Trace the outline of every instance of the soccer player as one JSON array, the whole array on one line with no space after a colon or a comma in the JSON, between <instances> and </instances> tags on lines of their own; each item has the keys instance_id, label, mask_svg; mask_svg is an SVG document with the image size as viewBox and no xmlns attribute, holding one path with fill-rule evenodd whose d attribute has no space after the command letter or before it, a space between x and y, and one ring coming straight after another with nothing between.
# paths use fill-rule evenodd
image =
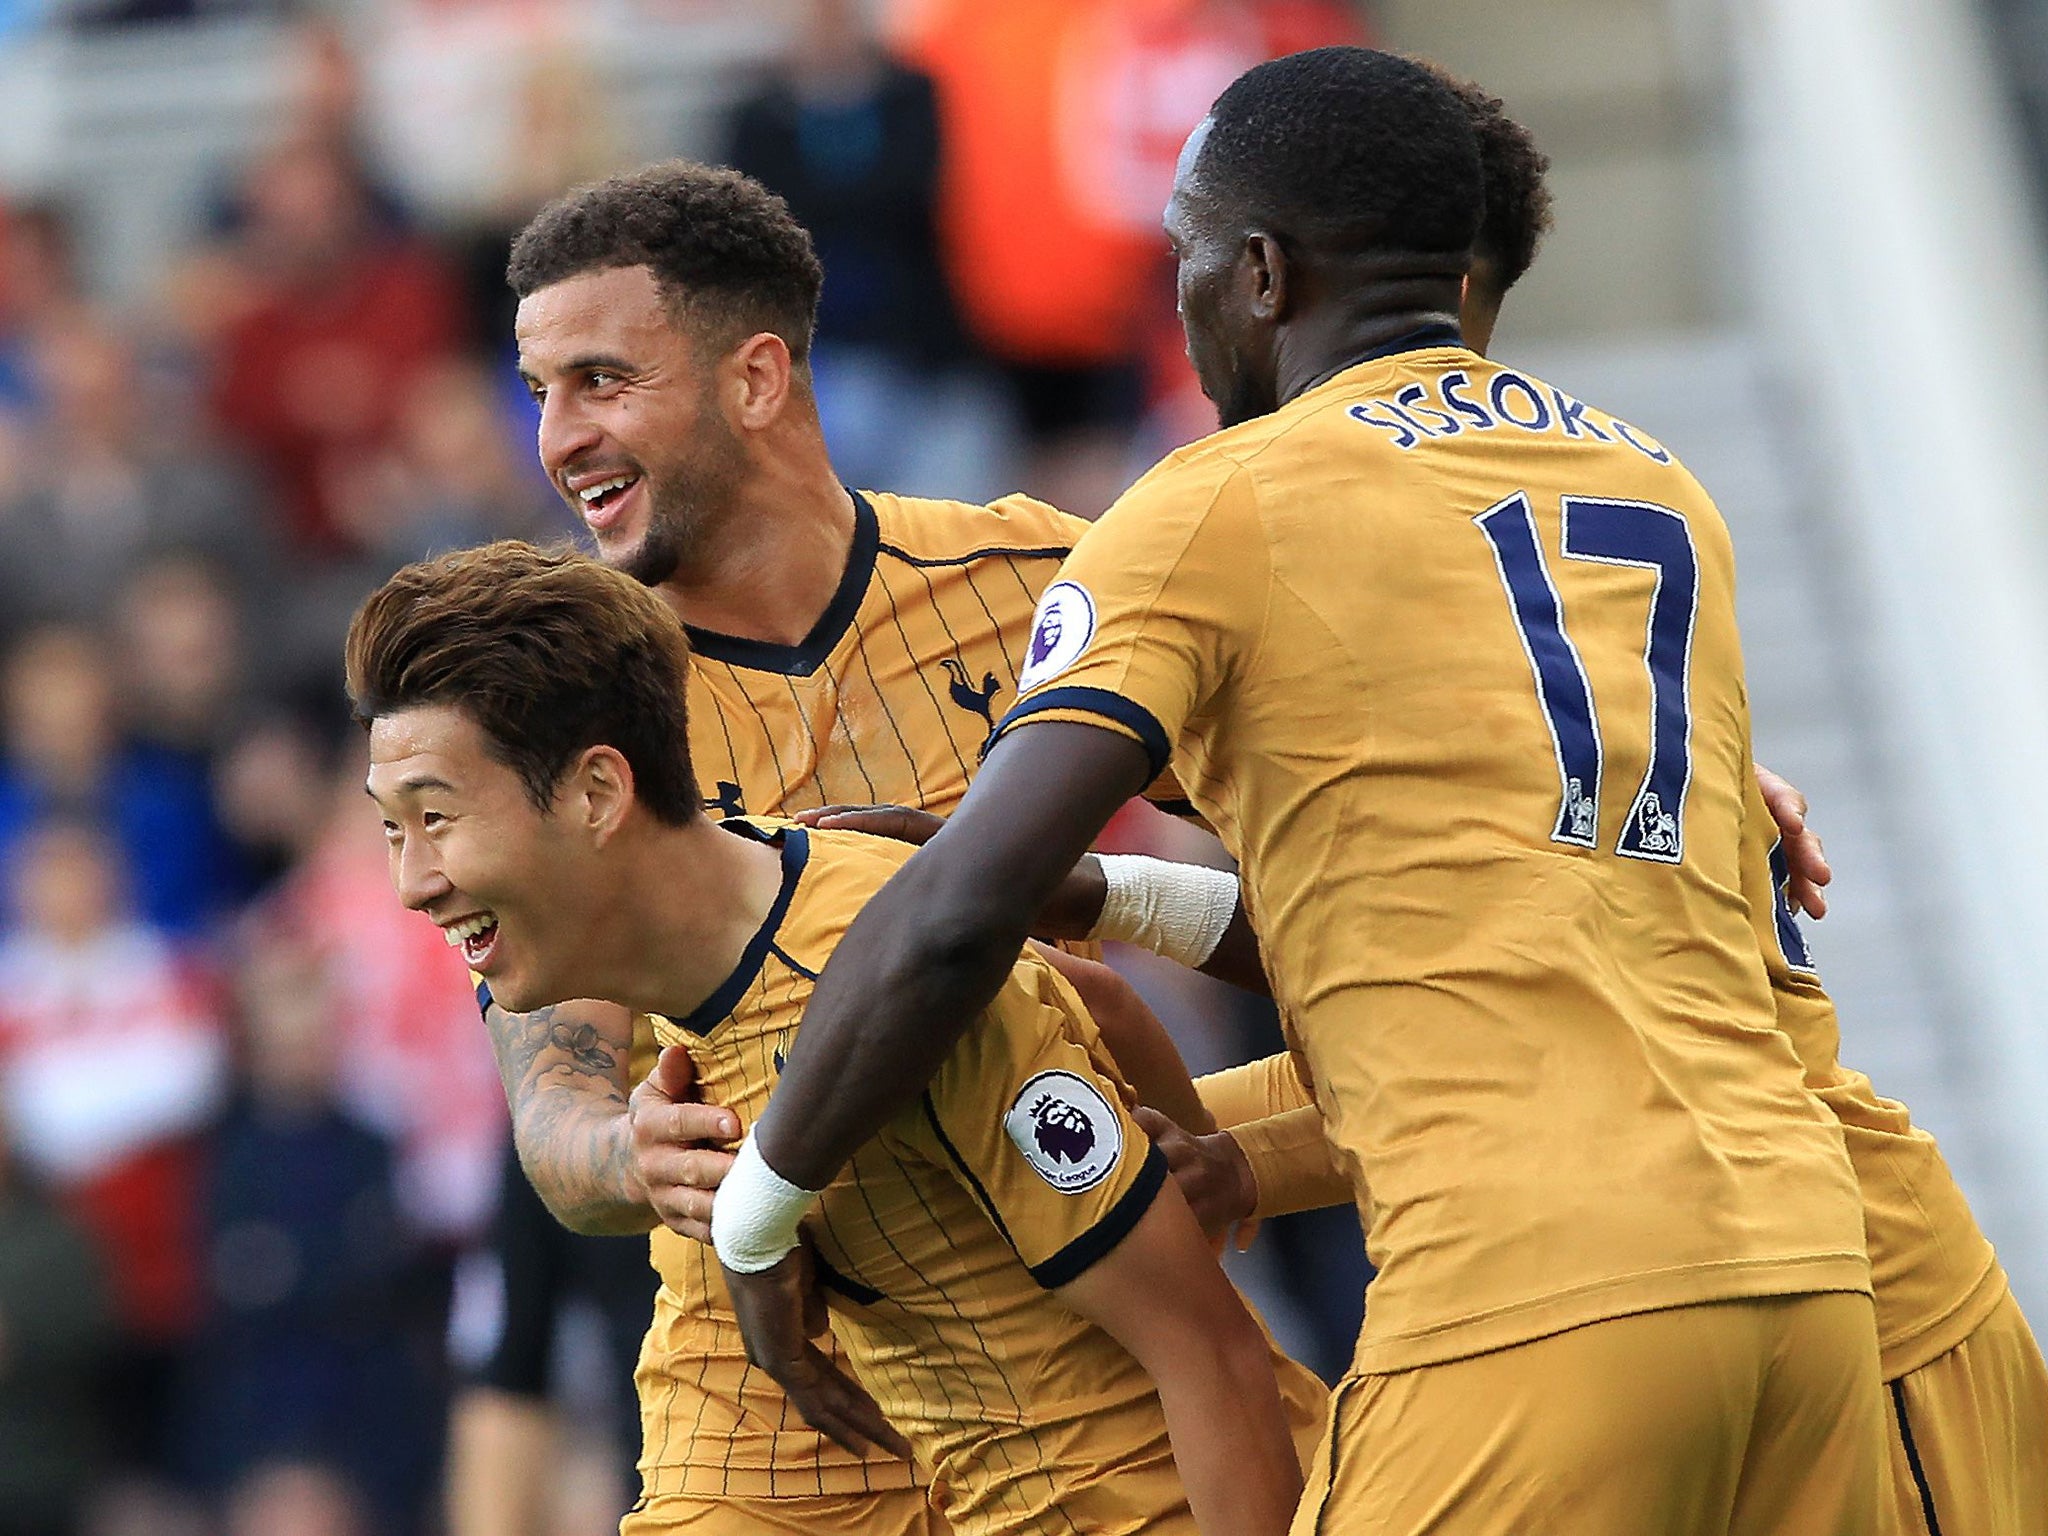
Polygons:
<instances>
[{"instance_id":1,"label":"soccer player","mask_svg":"<svg viewBox=\"0 0 2048 1536\"><path fill-rule=\"evenodd\" d=\"M1755 943L1742 847L1754 796L1726 534L1709 500L1666 450L1630 425L1460 347L1454 318L1481 202L1477 145L1459 101L1421 67L1364 50L1321 50L1256 68L1227 90L1185 149L1168 217L1191 353L1225 430L1167 459L1088 533L1044 597L1016 705L960 810L869 906L813 993L802 1040L714 1205L714 1227L752 1359L792 1382L804 1407L796 1265L760 1262L788 1242L806 1197L904 1100L990 992L1033 913L1116 805L1177 749L1182 783L1243 864L1245 901L1340 1160L1371 1219L1374 1300L1296 1529L1343 1529L1369 1512L1387 1530L1863 1532L1879 1520L1882 1416L1860 1205L1838 1127L1803 1085Z\"/></svg>"},{"instance_id":2,"label":"soccer player","mask_svg":"<svg viewBox=\"0 0 2048 1536\"><path fill-rule=\"evenodd\" d=\"M806 361L822 276L807 233L764 187L731 171L672 161L574 191L540 212L515 241L507 275L518 295L520 368L540 404L539 455L553 483L591 530L603 559L651 587L685 622L691 640L689 742L716 814L780 813L834 799L894 800L944 813L958 803L993 725L1011 701L1035 602L1085 525L1023 496L984 506L849 492L834 473L818 422ZM886 1536L926 1530L926 1499L901 1460L837 1447L794 1415L773 1379L747 1366L709 1250L657 1229L653 1248L664 1279L643 1364L645 1520L744 1531L775 1525ZM688 1059L674 1054L639 1096L644 1155L636 1165L626 1109L634 1031L625 1010L580 1002L521 1017L486 1002L524 1167L560 1218L583 1231L648 1231L659 1212L690 1231L673 1200L723 1155L684 1145L698 1136L737 1140L737 1116L684 1103ZM1060 957L1143 1099L1193 1127L1208 1121L1180 1063L1128 988L1103 968ZM1306 1409L1324 1395L1310 1372L1280 1363L1289 1404Z\"/></svg>"},{"instance_id":3,"label":"soccer player","mask_svg":"<svg viewBox=\"0 0 2048 1536\"><path fill-rule=\"evenodd\" d=\"M1076 995L1049 964L1025 952L965 1044L823 1198L814 1230L819 1273L837 1299L848 1357L889 1418L854 1398L831 1423L838 1437L916 1454L930 1474L934 1500L962 1536L1059 1531L1279 1536L1300 1494L1300 1468L1261 1332L1222 1273L1161 1161L1129 1116L1128 1096ZM702 1080L728 1105L757 1110L795 1039L810 987L855 913L910 852L881 839L705 814L685 744L686 637L671 610L633 579L579 555L506 542L406 567L364 602L347 639L349 697L371 736L370 792L381 809L400 898L435 919L512 1010L601 995L655 1017L659 1038L689 1050Z\"/></svg>"}]
</instances>

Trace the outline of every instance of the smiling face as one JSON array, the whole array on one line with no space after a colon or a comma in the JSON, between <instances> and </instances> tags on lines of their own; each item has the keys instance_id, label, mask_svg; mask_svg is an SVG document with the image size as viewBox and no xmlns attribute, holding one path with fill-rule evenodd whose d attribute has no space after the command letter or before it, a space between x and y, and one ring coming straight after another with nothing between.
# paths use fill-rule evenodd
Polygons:
<instances>
[{"instance_id":1,"label":"smiling face","mask_svg":"<svg viewBox=\"0 0 2048 1536\"><path fill-rule=\"evenodd\" d=\"M1181 153L1162 225L1176 261L1177 304L1191 364L1205 395L1217 406L1220 426L1227 428L1271 411L1277 404L1271 370L1259 366L1267 348L1250 306L1245 242L1235 221L1226 219L1204 188L1197 163L1214 124L1206 117L1192 132Z\"/></svg>"},{"instance_id":2,"label":"smiling face","mask_svg":"<svg viewBox=\"0 0 2048 1536\"><path fill-rule=\"evenodd\" d=\"M431 917L472 970L485 977L500 1004L517 1013L586 994L577 984L583 960L591 951L586 930L598 920L596 847L564 810L562 795L546 812L537 807L517 772L492 756L484 732L469 715L450 705L424 705L377 717L370 729L371 765L366 786L382 814L392 882L404 904Z\"/></svg>"},{"instance_id":3,"label":"smiling face","mask_svg":"<svg viewBox=\"0 0 2048 1536\"><path fill-rule=\"evenodd\" d=\"M552 483L593 534L603 560L648 585L660 584L689 559L731 506L745 469L744 449L718 398L721 359L704 356L702 339L678 325L650 267L596 269L537 290L520 302L516 324L521 372L540 405L539 455Z\"/></svg>"}]
</instances>

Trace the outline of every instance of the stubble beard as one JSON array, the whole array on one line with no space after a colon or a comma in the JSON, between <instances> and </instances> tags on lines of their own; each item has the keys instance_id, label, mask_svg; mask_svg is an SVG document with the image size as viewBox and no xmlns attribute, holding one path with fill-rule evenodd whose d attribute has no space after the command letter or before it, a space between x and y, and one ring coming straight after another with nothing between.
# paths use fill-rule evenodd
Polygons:
<instances>
[{"instance_id":1,"label":"stubble beard","mask_svg":"<svg viewBox=\"0 0 2048 1536\"><path fill-rule=\"evenodd\" d=\"M721 418L711 415L700 435L704 445L689 466L657 474L643 468L650 508L649 525L637 545L613 563L616 568L647 587L658 587L704 559L712 531L726 524L746 468L741 446Z\"/></svg>"}]
</instances>

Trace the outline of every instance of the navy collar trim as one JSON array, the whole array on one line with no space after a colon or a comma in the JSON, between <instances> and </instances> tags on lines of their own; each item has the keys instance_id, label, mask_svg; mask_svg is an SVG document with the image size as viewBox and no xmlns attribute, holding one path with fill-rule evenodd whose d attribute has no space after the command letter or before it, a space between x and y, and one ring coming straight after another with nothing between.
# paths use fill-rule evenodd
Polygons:
<instances>
[{"instance_id":1,"label":"navy collar trim","mask_svg":"<svg viewBox=\"0 0 2048 1536\"><path fill-rule=\"evenodd\" d=\"M1403 334L1358 357L1347 368L1382 359L1409 351L1448 346L1461 347L1465 345L1460 329L1454 324L1436 322Z\"/></svg>"},{"instance_id":2,"label":"navy collar trim","mask_svg":"<svg viewBox=\"0 0 2048 1536\"><path fill-rule=\"evenodd\" d=\"M871 503L860 492L849 490L854 508L854 533L847 566L830 603L802 643L791 646L738 637L685 625L690 642L696 654L737 667L792 676L806 676L816 671L852 625L870 584L880 543L878 517Z\"/></svg>"},{"instance_id":3,"label":"navy collar trim","mask_svg":"<svg viewBox=\"0 0 2048 1536\"><path fill-rule=\"evenodd\" d=\"M777 895L760 928L753 934L733 972L701 1003L686 1016L665 1015L674 1026L699 1036L708 1036L733 1012L760 974L791 903L809 855L808 830L800 825L765 828L740 818L730 818L717 824L724 831L770 845L781 842L782 882Z\"/></svg>"}]
</instances>

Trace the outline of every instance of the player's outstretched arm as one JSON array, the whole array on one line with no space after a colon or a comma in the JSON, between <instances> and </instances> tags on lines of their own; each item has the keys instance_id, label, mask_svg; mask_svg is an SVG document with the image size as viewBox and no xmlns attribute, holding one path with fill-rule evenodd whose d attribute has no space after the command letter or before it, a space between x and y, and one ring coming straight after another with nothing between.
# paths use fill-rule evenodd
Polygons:
<instances>
[{"instance_id":1,"label":"player's outstretched arm","mask_svg":"<svg viewBox=\"0 0 2048 1536\"><path fill-rule=\"evenodd\" d=\"M1216 914L1229 919L1218 935L1212 930L1199 943L1203 953L1198 960L1162 938L1192 938L1192 934L1169 934L1145 918L1157 917L1162 898L1168 912L1185 918L1188 914L1174 911L1180 903L1200 903L1197 893L1172 889L1217 876L1209 867L1152 858L1086 853L1057 885L1032 919L1032 936L1049 941L1114 939L1139 945L1260 996L1271 996L1256 935L1240 903ZM796 820L829 830L848 830L924 845L946 824L932 813L906 807L834 805L798 812ZM1128 872L1120 883L1128 896L1120 911L1104 917L1111 903L1111 871L1119 867ZM1193 921L1199 929L1207 919L1197 916Z\"/></svg>"},{"instance_id":2,"label":"player's outstretched arm","mask_svg":"<svg viewBox=\"0 0 2048 1536\"><path fill-rule=\"evenodd\" d=\"M925 1087L960 1034L992 1000L1016 961L1035 914L1122 802L1143 787L1152 767L1142 745L1108 728L1060 722L1029 725L1000 740L948 826L904 865L853 922L818 981L776 1091L713 1205L713 1233L752 1361L765 1369L797 1355L804 1340L776 1271L786 1263L802 1212L858 1148Z\"/></svg>"},{"instance_id":3,"label":"player's outstretched arm","mask_svg":"<svg viewBox=\"0 0 2048 1536\"><path fill-rule=\"evenodd\" d=\"M611 1004L578 1000L517 1015L490 1004L484 1012L513 1121L515 1143L525 1173L557 1219L575 1231L594 1234L626 1234L649 1231L658 1220L635 1173L626 1088L633 1027L629 1011Z\"/></svg>"},{"instance_id":4,"label":"player's outstretched arm","mask_svg":"<svg viewBox=\"0 0 2048 1536\"><path fill-rule=\"evenodd\" d=\"M1139 743L1106 728L1065 722L1032 725L1001 740L948 824L886 884L854 921L819 979L775 1094L753 1133L762 1156L783 1178L806 1189L820 1189L889 1118L923 1089L959 1035L995 996L1027 938L1034 916L1118 807L1147 781L1148 758Z\"/></svg>"},{"instance_id":5,"label":"player's outstretched arm","mask_svg":"<svg viewBox=\"0 0 2048 1536\"><path fill-rule=\"evenodd\" d=\"M1162 1402L1175 1457L1197 1526L1203 1531L1278 1536L1287 1530L1302 1491L1300 1470L1278 1392L1267 1340L1212 1257L1196 1220L1170 1179L1135 1226L1110 1253L1057 1292L1062 1300L1117 1339L1152 1376Z\"/></svg>"}]
</instances>

